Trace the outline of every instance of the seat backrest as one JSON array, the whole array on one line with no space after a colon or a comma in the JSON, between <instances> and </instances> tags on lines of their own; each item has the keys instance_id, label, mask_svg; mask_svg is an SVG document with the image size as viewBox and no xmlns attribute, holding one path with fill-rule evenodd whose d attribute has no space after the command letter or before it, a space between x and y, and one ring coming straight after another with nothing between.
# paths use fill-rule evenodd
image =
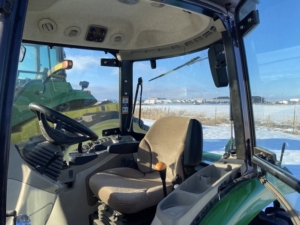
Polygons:
<instances>
[{"instance_id":1,"label":"seat backrest","mask_svg":"<svg viewBox=\"0 0 300 225\"><path fill-rule=\"evenodd\" d=\"M184 177L183 170L183 166L191 167L197 165L201 162L203 143L202 125L198 120L184 117L171 116L169 117L165 117L158 120L153 124L141 142L138 149L137 160L138 166L140 171L147 173L155 171L155 166L157 162L164 162L167 166L167 173L166 180L171 181L178 173L182 178Z\"/></svg>"}]
</instances>

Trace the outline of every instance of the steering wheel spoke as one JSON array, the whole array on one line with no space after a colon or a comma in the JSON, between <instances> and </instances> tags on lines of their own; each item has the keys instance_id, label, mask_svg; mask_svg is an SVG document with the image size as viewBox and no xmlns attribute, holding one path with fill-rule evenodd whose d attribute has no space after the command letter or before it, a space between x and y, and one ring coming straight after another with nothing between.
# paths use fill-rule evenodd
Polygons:
<instances>
[{"instance_id":1,"label":"steering wheel spoke","mask_svg":"<svg viewBox=\"0 0 300 225\"><path fill-rule=\"evenodd\" d=\"M69 145L83 142L89 140L93 140L93 141L98 139L98 135L87 127L72 119L54 110L44 106L34 103L29 104L29 109L36 113L38 118L41 131L46 140L53 143L60 145L61 144L67 144ZM54 127L51 127L48 122L54 123Z\"/></svg>"}]
</instances>

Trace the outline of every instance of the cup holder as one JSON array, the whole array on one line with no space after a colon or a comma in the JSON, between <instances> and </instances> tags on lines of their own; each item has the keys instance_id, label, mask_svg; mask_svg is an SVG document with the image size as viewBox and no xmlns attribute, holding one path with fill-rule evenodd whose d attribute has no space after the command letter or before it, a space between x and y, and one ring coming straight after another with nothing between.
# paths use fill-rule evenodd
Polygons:
<instances>
[{"instance_id":1,"label":"cup holder","mask_svg":"<svg viewBox=\"0 0 300 225\"><path fill-rule=\"evenodd\" d=\"M157 208L157 216L162 222L162 224L184 224L192 218L196 218L196 217L200 210L202 210L205 205L207 205L212 198L217 195L219 186L229 181L231 177L235 176L237 172L240 165L231 163L223 162L217 162L200 170L194 174L177 187L173 192L160 202Z\"/></svg>"},{"instance_id":2,"label":"cup holder","mask_svg":"<svg viewBox=\"0 0 300 225\"><path fill-rule=\"evenodd\" d=\"M187 212L195 203L198 199L193 196L183 192L174 192L164 200L160 206L160 210L162 210L164 214L166 214L174 218L175 217L179 217Z\"/></svg>"},{"instance_id":3,"label":"cup holder","mask_svg":"<svg viewBox=\"0 0 300 225\"><path fill-rule=\"evenodd\" d=\"M179 186L180 190L196 194L199 194L204 192L208 189L212 187L215 182L216 182L226 174L231 171L232 171L232 166L229 164L225 165L221 165L215 166L216 165L211 165L201 170L196 174L188 179L182 184Z\"/></svg>"},{"instance_id":4,"label":"cup holder","mask_svg":"<svg viewBox=\"0 0 300 225\"><path fill-rule=\"evenodd\" d=\"M209 187L210 189L211 178L205 175L200 174L196 174L180 186L180 188L183 192L184 191L196 194L199 194L205 192Z\"/></svg>"}]
</instances>

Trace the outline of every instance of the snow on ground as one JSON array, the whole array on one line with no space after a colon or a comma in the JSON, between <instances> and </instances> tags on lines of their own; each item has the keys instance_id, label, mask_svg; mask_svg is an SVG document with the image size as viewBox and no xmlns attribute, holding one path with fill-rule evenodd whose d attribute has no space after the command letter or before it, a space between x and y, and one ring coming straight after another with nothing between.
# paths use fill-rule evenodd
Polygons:
<instances>
[{"instance_id":1,"label":"snow on ground","mask_svg":"<svg viewBox=\"0 0 300 225\"><path fill-rule=\"evenodd\" d=\"M277 160L280 159L282 144L286 142L286 147L283 158L282 165L286 167L300 180L300 136L285 132L288 129L274 128L270 129L263 126L262 122L260 126L256 126L256 144L261 147L270 150L276 154ZM270 120L278 124L282 124L289 120L289 124L294 119L300 118L300 106L287 105L289 106L281 105L270 106L266 105L254 105L254 114L256 123L262 121ZM203 139L204 137L203 150L206 151L222 155L225 151L225 146L230 138L231 130L229 123L216 126L203 126ZM185 116L192 116L198 113L201 113L213 118L216 114L229 117L229 105L154 105L152 106L142 106L145 107L151 107L171 109L173 111L185 110ZM296 209L300 208L299 194L295 191L294 193L286 194L285 195L289 201ZM149 126L152 126L155 121L148 119L143 119L144 123ZM296 125L299 125L296 119Z\"/></svg>"},{"instance_id":2,"label":"snow on ground","mask_svg":"<svg viewBox=\"0 0 300 225\"><path fill-rule=\"evenodd\" d=\"M142 119L145 125L149 126L150 128L152 126L155 121L156 120L146 119Z\"/></svg>"},{"instance_id":3,"label":"snow on ground","mask_svg":"<svg viewBox=\"0 0 300 225\"><path fill-rule=\"evenodd\" d=\"M280 159L282 144L286 142L286 151L285 149L282 165L286 166L294 175L300 179L300 136L288 133L273 130L261 126L256 129L257 145L270 150L276 154L278 160ZM213 126L203 126L203 131L204 139L203 150L207 151L212 153L223 154L225 150L225 146L230 138L231 129L229 124L223 124L225 125ZM150 126L156 121L148 119L143 119L144 123L149 126Z\"/></svg>"},{"instance_id":4,"label":"snow on ground","mask_svg":"<svg viewBox=\"0 0 300 225\"><path fill-rule=\"evenodd\" d=\"M284 121L293 120L295 116L296 118L300 118L300 105L267 105L261 104L263 105L253 105L254 116L256 120L269 120L281 122ZM143 109L148 108L157 108L170 109L173 111L185 111L185 113L189 115L204 114L209 117L213 118L215 115L220 116L224 116L229 117L229 104L218 104L196 105L180 104L176 105L166 104L160 105L143 105L142 107Z\"/></svg>"}]
</instances>

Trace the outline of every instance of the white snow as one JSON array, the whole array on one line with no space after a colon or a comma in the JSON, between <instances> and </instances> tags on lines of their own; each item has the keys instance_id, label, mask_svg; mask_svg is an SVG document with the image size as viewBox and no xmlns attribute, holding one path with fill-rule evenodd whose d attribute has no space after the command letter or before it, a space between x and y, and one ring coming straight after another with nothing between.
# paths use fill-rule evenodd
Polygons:
<instances>
[{"instance_id":1,"label":"white snow","mask_svg":"<svg viewBox=\"0 0 300 225\"><path fill-rule=\"evenodd\" d=\"M142 119L145 125L149 126L150 128L152 126L155 121L156 120L146 119Z\"/></svg>"},{"instance_id":2,"label":"white snow","mask_svg":"<svg viewBox=\"0 0 300 225\"><path fill-rule=\"evenodd\" d=\"M281 122L282 121L289 121L294 119L294 115L296 118L300 118L300 105L267 105L261 104L263 105L253 105L253 108L255 120L269 120ZM184 110L186 114L191 115L204 114L208 117L214 117L215 114L229 117L229 104L218 104L196 105L180 104L176 105L166 104L162 104L158 105L143 105L141 109L150 108L156 108L169 109L172 111L182 111Z\"/></svg>"},{"instance_id":3,"label":"white snow","mask_svg":"<svg viewBox=\"0 0 300 225\"><path fill-rule=\"evenodd\" d=\"M294 134L283 132L287 129L270 129L263 126L263 124L256 127L256 142L257 146L270 150L276 154L278 160L280 159L282 144L286 142L286 149L284 153L282 165L286 166L294 175L300 179L300 136ZM217 126L203 126L204 144L202 150L223 155L226 144L230 138L231 129L229 123ZM254 105L254 113L256 116L256 120L264 120L266 119L278 122L294 118L300 116L300 106L286 105ZM195 113L204 113L209 116L214 116L215 112L225 115L229 117L229 105L156 105L151 106L143 106L143 108L148 107L155 107L170 108L174 111L179 110L185 110L185 115L188 116L195 115ZM149 126L150 126L156 121L148 119L143 119L144 123Z\"/></svg>"}]
</instances>

